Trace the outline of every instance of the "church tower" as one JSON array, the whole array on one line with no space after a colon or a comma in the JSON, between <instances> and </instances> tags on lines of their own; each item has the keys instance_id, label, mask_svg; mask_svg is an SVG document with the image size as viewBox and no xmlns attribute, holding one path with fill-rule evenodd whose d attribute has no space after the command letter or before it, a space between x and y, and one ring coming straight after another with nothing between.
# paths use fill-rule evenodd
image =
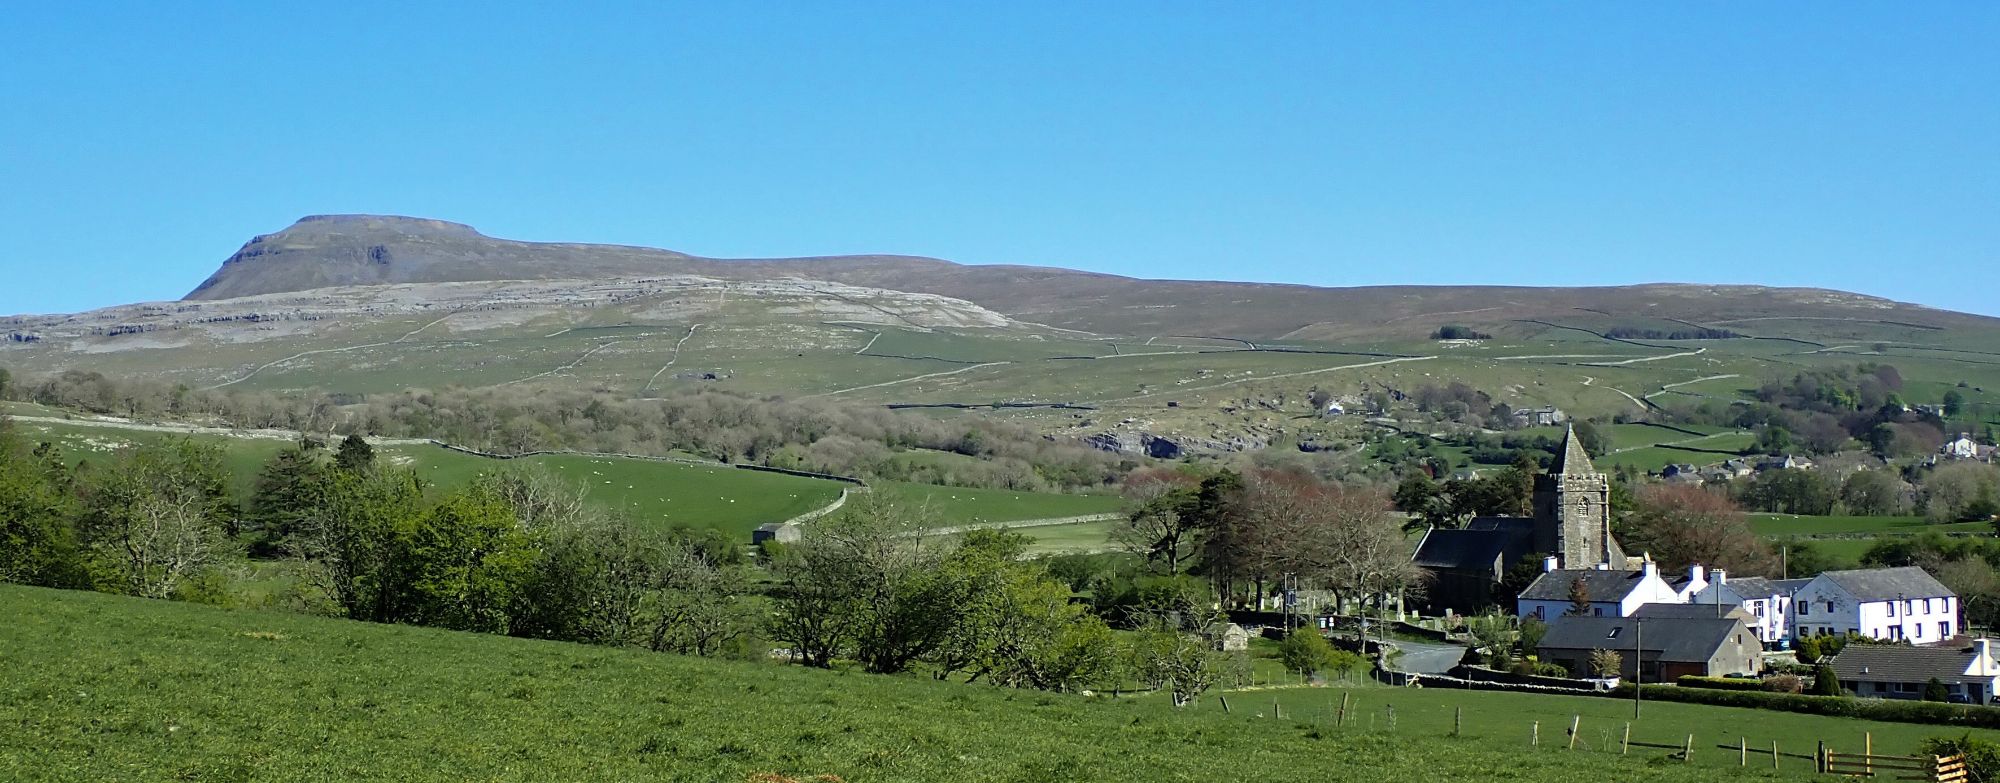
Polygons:
<instances>
[{"instance_id":1,"label":"church tower","mask_svg":"<svg viewBox=\"0 0 2000 783\"><path fill-rule=\"evenodd\" d=\"M1536 546L1543 552L1558 555L1565 569L1585 569L1607 564L1622 569L1624 555L1610 534L1609 478L1596 471L1572 427L1567 431L1561 451L1547 473L1534 477L1533 498Z\"/></svg>"}]
</instances>

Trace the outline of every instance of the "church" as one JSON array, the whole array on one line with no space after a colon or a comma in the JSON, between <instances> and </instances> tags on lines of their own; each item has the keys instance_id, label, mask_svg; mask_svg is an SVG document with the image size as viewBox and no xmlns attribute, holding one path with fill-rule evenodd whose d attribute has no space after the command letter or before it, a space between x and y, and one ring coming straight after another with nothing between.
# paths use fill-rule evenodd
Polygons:
<instances>
[{"instance_id":1,"label":"church","mask_svg":"<svg viewBox=\"0 0 2000 783\"><path fill-rule=\"evenodd\" d=\"M1546 473L1534 477L1531 517L1476 517L1463 529L1431 528L1419 544L1412 560L1432 576L1424 601L1427 614L1472 614L1504 602L1511 608L1511 596L1497 595L1508 572L1520 565L1540 574L1545 560L1553 556L1564 569L1627 568L1627 559L1610 530L1610 478L1596 471L1573 429L1566 433L1561 451Z\"/></svg>"}]
</instances>

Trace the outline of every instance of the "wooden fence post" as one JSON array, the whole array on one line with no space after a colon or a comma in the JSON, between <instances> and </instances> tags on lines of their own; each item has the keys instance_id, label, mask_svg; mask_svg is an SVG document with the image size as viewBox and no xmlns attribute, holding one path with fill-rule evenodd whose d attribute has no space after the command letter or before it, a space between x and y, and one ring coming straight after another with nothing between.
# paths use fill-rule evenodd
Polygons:
<instances>
[{"instance_id":1,"label":"wooden fence post","mask_svg":"<svg viewBox=\"0 0 2000 783\"><path fill-rule=\"evenodd\" d=\"M1739 736L1739 767L1747 767L1747 738Z\"/></svg>"},{"instance_id":2,"label":"wooden fence post","mask_svg":"<svg viewBox=\"0 0 2000 783\"><path fill-rule=\"evenodd\" d=\"M1574 750L1580 726L1580 714L1573 714L1572 724L1569 729L1568 746L1568 750Z\"/></svg>"},{"instance_id":3,"label":"wooden fence post","mask_svg":"<svg viewBox=\"0 0 2000 783\"><path fill-rule=\"evenodd\" d=\"M1630 734L1631 724L1628 720L1624 726L1622 744L1621 755L1629 755L1630 741Z\"/></svg>"},{"instance_id":4,"label":"wooden fence post","mask_svg":"<svg viewBox=\"0 0 2000 783\"><path fill-rule=\"evenodd\" d=\"M1282 719L1282 711L1281 704L1278 698L1274 696L1273 701L1273 719Z\"/></svg>"},{"instance_id":5,"label":"wooden fence post","mask_svg":"<svg viewBox=\"0 0 2000 783\"><path fill-rule=\"evenodd\" d=\"M1531 747L1538 746L1539 736L1539 721L1533 721L1531 724Z\"/></svg>"},{"instance_id":6,"label":"wooden fence post","mask_svg":"<svg viewBox=\"0 0 2000 783\"><path fill-rule=\"evenodd\" d=\"M1864 774L1870 778L1874 776L1872 760L1872 732L1864 732L1864 749L1863 760Z\"/></svg>"},{"instance_id":7,"label":"wooden fence post","mask_svg":"<svg viewBox=\"0 0 2000 783\"><path fill-rule=\"evenodd\" d=\"M1451 710L1451 736L1458 737L1464 736L1465 726L1465 707L1453 707Z\"/></svg>"},{"instance_id":8,"label":"wooden fence post","mask_svg":"<svg viewBox=\"0 0 2000 783\"><path fill-rule=\"evenodd\" d=\"M1774 771L1779 770L1779 750L1778 741L1774 739L1772 742L1772 749L1771 751Z\"/></svg>"},{"instance_id":9,"label":"wooden fence post","mask_svg":"<svg viewBox=\"0 0 2000 783\"><path fill-rule=\"evenodd\" d=\"M1818 740L1817 747L1814 755L1815 765L1815 772L1821 774L1826 772L1827 764L1829 757L1829 752L1826 747L1823 740Z\"/></svg>"},{"instance_id":10,"label":"wooden fence post","mask_svg":"<svg viewBox=\"0 0 2000 783\"><path fill-rule=\"evenodd\" d=\"M1683 759L1684 763L1691 762L1692 749L1694 746L1694 736L1692 733L1688 735L1683 755Z\"/></svg>"},{"instance_id":11,"label":"wooden fence post","mask_svg":"<svg viewBox=\"0 0 2000 783\"><path fill-rule=\"evenodd\" d=\"M1342 726L1348 710L1351 692L1344 692L1342 695L1341 705L1337 714L1336 721L1336 727Z\"/></svg>"},{"instance_id":12,"label":"wooden fence post","mask_svg":"<svg viewBox=\"0 0 2000 783\"><path fill-rule=\"evenodd\" d=\"M1226 697L1218 695L1218 699L1226 715L1231 712Z\"/></svg>"},{"instance_id":13,"label":"wooden fence post","mask_svg":"<svg viewBox=\"0 0 2000 783\"><path fill-rule=\"evenodd\" d=\"M1389 704L1385 706L1385 725L1388 730L1393 731L1396 729L1396 714L1393 704Z\"/></svg>"}]
</instances>

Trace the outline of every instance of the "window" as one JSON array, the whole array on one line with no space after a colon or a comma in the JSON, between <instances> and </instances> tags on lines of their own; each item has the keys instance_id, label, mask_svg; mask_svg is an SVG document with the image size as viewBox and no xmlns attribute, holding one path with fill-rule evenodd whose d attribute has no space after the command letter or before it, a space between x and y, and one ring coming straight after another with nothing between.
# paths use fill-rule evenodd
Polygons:
<instances>
[{"instance_id":1,"label":"window","mask_svg":"<svg viewBox=\"0 0 2000 783\"><path fill-rule=\"evenodd\" d=\"M1888 616L1893 617L1897 616L1897 611L1898 607L1897 603L1892 601L1887 603L1887 612Z\"/></svg>"},{"instance_id":2,"label":"window","mask_svg":"<svg viewBox=\"0 0 2000 783\"><path fill-rule=\"evenodd\" d=\"M1903 628L1900 625L1896 626L1892 626L1887 629L1887 636L1891 641L1901 640L1904 636Z\"/></svg>"},{"instance_id":3,"label":"window","mask_svg":"<svg viewBox=\"0 0 2000 783\"><path fill-rule=\"evenodd\" d=\"M1833 602L1830 600L1822 601L1825 613L1831 614L1834 610Z\"/></svg>"},{"instance_id":4,"label":"window","mask_svg":"<svg viewBox=\"0 0 2000 783\"><path fill-rule=\"evenodd\" d=\"M1951 637L1951 625L1949 621L1945 621L1937 623L1939 639Z\"/></svg>"},{"instance_id":5,"label":"window","mask_svg":"<svg viewBox=\"0 0 2000 783\"><path fill-rule=\"evenodd\" d=\"M1914 693L1919 691L1919 685L1915 683L1907 682L1895 684L1897 691L1904 693Z\"/></svg>"},{"instance_id":6,"label":"window","mask_svg":"<svg viewBox=\"0 0 2000 783\"><path fill-rule=\"evenodd\" d=\"M1810 615L1810 601L1806 601L1798 604L1798 614L1801 616L1806 616Z\"/></svg>"},{"instance_id":7,"label":"window","mask_svg":"<svg viewBox=\"0 0 2000 783\"><path fill-rule=\"evenodd\" d=\"M1622 631L1622 626L1620 627L1613 627L1608 633L1606 639L1617 639Z\"/></svg>"},{"instance_id":8,"label":"window","mask_svg":"<svg viewBox=\"0 0 2000 783\"><path fill-rule=\"evenodd\" d=\"M1916 613L1915 604L1915 599L1905 600L1905 614L1912 614Z\"/></svg>"},{"instance_id":9,"label":"window","mask_svg":"<svg viewBox=\"0 0 2000 783\"><path fill-rule=\"evenodd\" d=\"M1918 639L1922 639L1922 626L1920 623L1913 626L1913 638Z\"/></svg>"},{"instance_id":10,"label":"window","mask_svg":"<svg viewBox=\"0 0 2000 783\"><path fill-rule=\"evenodd\" d=\"M1593 616L1600 617L1604 616L1604 611L1602 607L1593 607Z\"/></svg>"}]
</instances>

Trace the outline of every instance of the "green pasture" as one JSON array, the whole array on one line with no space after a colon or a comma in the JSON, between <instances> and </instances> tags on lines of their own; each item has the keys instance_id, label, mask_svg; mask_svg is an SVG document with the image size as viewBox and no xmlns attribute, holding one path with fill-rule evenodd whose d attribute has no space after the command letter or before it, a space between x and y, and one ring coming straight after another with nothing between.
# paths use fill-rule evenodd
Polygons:
<instances>
[{"instance_id":1,"label":"green pasture","mask_svg":"<svg viewBox=\"0 0 2000 783\"><path fill-rule=\"evenodd\" d=\"M871 482L872 490L909 506L926 508L938 523L953 526L1060 518L1117 512L1123 507L1124 500L1114 495L1071 495L939 486L901 482Z\"/></svg>"},{"instance_id":2,"label":"green pasture","mask_svg":"<svg viewBox=\"0 0 2000 783\"><path fill-rule=\"evenodd\" d=\"M1020 528L1019 532L1034 539L1027 551L1034 554L1056 554L1104 551L1115 548L1110 536L1122 523L1116 520L1067 525Z\"/></svg>"},{"instance_id":3,"label":"green pasture","mask_svg":"<svg viewBox=\"0 0 2000 783\"><path fill-rule=\"evenodd\" d=\"M1771 773L1771 757L1751 755L1748 767L1739 769L1738 742L1768 751L1775 740L1781 753L1812 754L1820 741L1837 751L1860 753L1870 737L1876 754L1914 754L1924 738L1940 735L1960 736L1964 729L1717 706L1662 702L1644 702L1635 721L1633 703L1625 699L1487 691L1469 691L1442 688L1294 689L1231 698L1234 711L1270 714L1274 700L1294 722L1332 726L1344 695L1349 698L1348 721L1334 732L1391 736L1430 743L1447 742L1458 719L1465 737L1511 745L1530 754L1636 760L1659 769L1690 768L1715 780L1738 776L1763 776ZM1635 747L1628 758L1620 754L1626 723L1630 722L1633 741L1682 745L1692 733L1696 752L1686 765L1665 758L1672 750ZM1814 763L1808 759L1780 759L1781 774L1810 777ZM1577 720L1576 749L1567 749L1567 730ZM2000 740L2000 732L1972 729L1972 735ZM1539 729L1539 745L1529 745Z\"/></svg>"},{"instance_id":4,"label":"green pasture","mask_svg":"<svg viewBox=\"0 0 2000 783\"><path fill-rule=\"evenodd\" d=\"M1399 783L1442 780L1643 780L1671 783L1716 780L1724 753L1700 751L1690 766L1608 754L1600 737L1627 707L1623 702L1400 689L1359 689L1351 724L1334 728L1323 711L1342 690L1244 691L1225 715L1214 691L1188 710L1173 710L1161 696L1116 700L757 663L724 662L624 650L0 585L0 725L0 779L25 782L74 780L341 781L755 780L938 781L1199 781L1325 777ZM1904 752L1927 729L1703 707L1658 704L1636 731L1659 740L1695 730L1700 741L1780 738L1806 749L1815 737L1842 747L1875 730L1877 752ZM1565 752L1555 740L1572 712L1585 713L1584 749ZM1469 707L1466 737L1447 738L1451 706ZM1543 746L1528 747L1526 720L1544 719ZM1400 702L1394 729L1376 716L1391 701ZM1286 720L1271 719L1264 709L1274 699L1288 707ZM1796 764L1777 779L1804 779Z\"/></svg>"},{"instance_id":5,"label":"green pasture","mask_svg":"<svg viewBox=\"0 0 2000 783\"><path fill-rule=\"evenodd\" d=\"M1957 533L1961 532L1990 533L1993 529L1990 524L1975 522L1949 523L1934 523L1923 517L1911 516L1810 516L1783 514L1754 513L1749 515L1752 529L1759 535L1768 537L1871 533L1912 534L1926 532Z\"/></svg>"}]
</instances>

